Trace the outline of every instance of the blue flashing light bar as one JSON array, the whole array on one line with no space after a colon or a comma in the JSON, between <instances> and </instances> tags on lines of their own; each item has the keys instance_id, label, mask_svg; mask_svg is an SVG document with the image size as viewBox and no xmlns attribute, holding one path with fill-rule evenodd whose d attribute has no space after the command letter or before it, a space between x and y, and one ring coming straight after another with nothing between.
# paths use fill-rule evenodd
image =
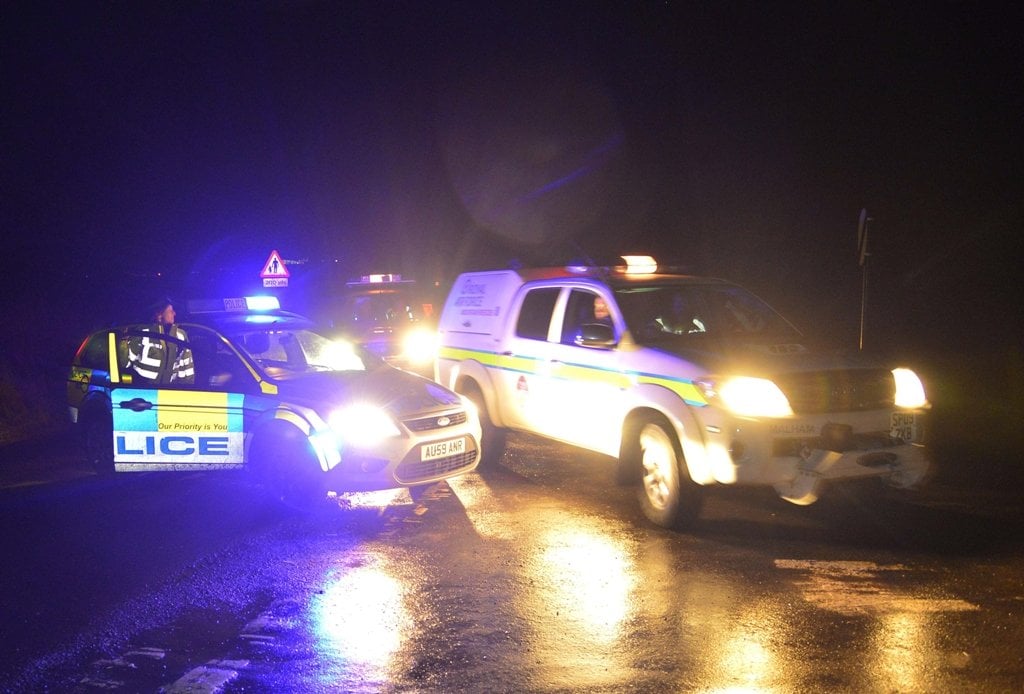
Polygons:
<instances>
[{"instance_id":1,"label":"blue flashing light bar","mask_svg":"<svg viewBox=\"0 0 1024 694\"><path fill-rule=\"evenodd\" d=\"M277 296L267 296L252 296L244 298L248 310L257 311L280 310L280 302Z\"/></svg>"},{"instance_id":2,"label":"blue flashing light bar","mask_svg":"<svg viewBox=\"0 0 1024 694\"><path fill-rule=\"evenodd\" d=\"M280 320L279 316L258 314L259 315L250 315L245 317L244 320L247 324L268 324L276 322Z\"/></svg>"},{"instance_id":3,"label":"blue flashing light bar","mask_svg":"<svg viewBox=\"0 0 1024 694\"><path fill-rule=\"evenodd\" d=\"M238 312L257 311L272 311L280 309L280 302L277 296L252 296L232 298L189 300L188 305L189 312L194 314L199 313Z\"/></svg>"}]
</instances>

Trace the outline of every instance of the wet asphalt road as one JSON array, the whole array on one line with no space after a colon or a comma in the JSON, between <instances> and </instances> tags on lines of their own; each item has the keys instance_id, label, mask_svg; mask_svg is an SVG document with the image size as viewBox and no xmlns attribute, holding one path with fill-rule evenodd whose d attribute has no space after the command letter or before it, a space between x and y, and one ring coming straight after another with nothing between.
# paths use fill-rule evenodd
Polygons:
<instances>
[{"instance_id":1,"label":"wet asphalt road","mask_svg":"<svg viewBox=\"0 0 1024 694\"><path fill-rule=\"evenodd\" d=\"M870 488L850 490L811 508L793 507L759 491L715 490L692 532L672 533L644 522L630 490L614 486L610 461L525 437L514 437L501 469L432 486L415 499L406 492L350 496L320 515L301 514L272 506L242 475L122 475L103 480L88 473L62 445L7 451L5 469L21 468L0 491L2 533L0 690L223 692L306 691L1019 691L1024 682L1024 518L1016 489L967 487L948 479L909 500L885 500Z\"/></svg>"}]
</instances>

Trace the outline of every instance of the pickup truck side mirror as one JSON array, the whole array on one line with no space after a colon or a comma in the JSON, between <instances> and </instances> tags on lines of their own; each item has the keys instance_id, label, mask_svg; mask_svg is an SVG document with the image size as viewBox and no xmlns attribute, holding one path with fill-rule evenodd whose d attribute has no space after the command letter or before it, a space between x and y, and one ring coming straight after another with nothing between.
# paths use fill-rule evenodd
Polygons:
<instances>
[{"instance_id":1,"label":"pickup truck side mirror","mask_svg":"<svg viewBox=\"0 0 1024 694\"><path fill-rule=\"evenodd\" d=\"M615 346L616 342L613 327L609 325L600 323L590 323L581 325L580 333L575 336L574 343L579 346L598 348L610 348Z\"/></svg>"}]
</instances>

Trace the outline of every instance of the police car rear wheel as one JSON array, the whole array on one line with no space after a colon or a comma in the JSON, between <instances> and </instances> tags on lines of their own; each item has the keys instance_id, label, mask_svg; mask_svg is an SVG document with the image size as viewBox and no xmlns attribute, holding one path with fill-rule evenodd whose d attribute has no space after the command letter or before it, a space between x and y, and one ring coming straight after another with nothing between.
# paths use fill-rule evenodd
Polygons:
<instances>
[{"instance_id":1,"label":"police car rear wheel","mask_svg":"<svg viewBox=\"0 0 1024 694\"><path fill-rule=\"evenodd\" d=\"M471 382L458 387L458 391L463 394L472 401L477 410L481 426L481 459L477 467L481 470L488 470L496 468L504 454L506 446L506 431L494 425L488 413L482 392L475 383Z\"/></svg>"},{"instance_id":2,"label":"police car rear wheel","mask_svg":"<svg viewBox=\"0 0 1024 694\"><path fill-rule=\"evenodd\" d=\"M651 418L641 422L631 443L632 449L629 453L638 461L641 479L638 497L645 516L654 523L663 527L681 529L690 525L699 514L703 498L700 488L689 477L682 459L680 446L666 423L658 418Z\"/></svg>"},{"instance_id":3,"label":"police car rear wheel","mask_svg":"<svg viewBox=\"0 0 1024 694\"><path fill-rule=\"evenodd\" d=\"M83 430L84 448L87 460L97 474L104 475L114 473L112 419L110 414L96 410L84 413L82 422Z\"/></svg>"}]
</instances>

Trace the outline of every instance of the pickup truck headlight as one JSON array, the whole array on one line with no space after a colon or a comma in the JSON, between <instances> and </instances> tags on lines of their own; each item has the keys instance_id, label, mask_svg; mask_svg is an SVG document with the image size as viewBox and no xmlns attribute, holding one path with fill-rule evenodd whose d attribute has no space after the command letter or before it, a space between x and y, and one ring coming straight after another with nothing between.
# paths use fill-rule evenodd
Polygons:
<instances>
[{"instance_id":1,"label":"pickup truck headlight","mask_svg":"<svg viewBox=\"0 0 1024 694\"><path fill-rule=\"evenodd\" d=\"M794 414L786 397L778 386L769 379L749 377L734 377L715 381L708 380L699 382L709 400L717 400L722 406L738 416L755 417L788 417Z\"/></svg>"},{"instance_id":2,"label":"pickup truck headlight","mask_svg":"<svg viewBox=\"0 0 1024 694\"><path fill-rule=\"evenodd\" d=\"M913 370L906 368L896 368L892 370L896 386L895 395L895 407L913 409L927 408L928 402L921 380Z\"/></svg>"},{"instance_id":3,"label":"pickup truck headlight","mask_svg":"<svg viewBox=\"0 0 1024 694\"><path fill-rule=\"evenodd\" d=\"M371 447L388 438L400 436L401 432L390 416L383 410L375 406L362 404L351 406L334 412L328 419L328 424L338 435L345 444L360 448Z\"/></svg>"}]
</instances>

